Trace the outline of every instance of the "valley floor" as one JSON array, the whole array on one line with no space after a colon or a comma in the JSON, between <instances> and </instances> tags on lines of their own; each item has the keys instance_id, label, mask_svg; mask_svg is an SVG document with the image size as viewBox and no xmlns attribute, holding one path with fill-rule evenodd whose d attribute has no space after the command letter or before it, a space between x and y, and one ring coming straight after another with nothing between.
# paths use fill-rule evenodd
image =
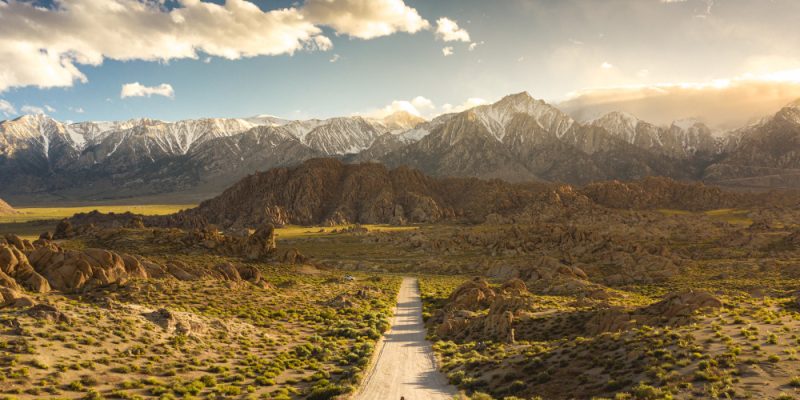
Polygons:
<instances>
[{"instance_id":1,"label":"valley floor","mask_svg":"<svg viewBox=\"0 0 800 400\"><path fill-rule=\"evenodd\" d=\"M0 398L141 399L203 398L266 399L447 399L454 395L476 399L800 399L800 212L793 209L748 210L729 209L710 212L594 210L587 214L537 215L534 220L498 220L491 223L390 226L283 227L275 230L278 251L269 258L254 260L233 251L225 235L209 232L137 227L97 227L77 232L67 239L27 243L9 235L0 241L0 268L25 288L4 292L0 312ZM148 274L72 291L69 285L89 285L93 280L69 281L69 276L51 275L52 290L31 290L29 276L18 271L28 261L45 275L57 258L81 257L93 263L114 257L147 267ZM108 279L126 268L103 270ZM41 257L42 252L54 255L50 262Z\"/></svg>"}]
</instances>

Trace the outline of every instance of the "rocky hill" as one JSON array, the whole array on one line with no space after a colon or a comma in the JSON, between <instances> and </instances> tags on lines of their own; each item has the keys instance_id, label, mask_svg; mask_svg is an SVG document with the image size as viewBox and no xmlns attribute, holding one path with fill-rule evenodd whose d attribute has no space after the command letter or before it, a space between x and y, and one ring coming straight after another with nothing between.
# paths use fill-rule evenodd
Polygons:
<instances>
[{"instance_id":1,"label":"rocky hill","mask_svg":"<svg viewBox=\"0 0 800 400\"><path fill-rule=\"evenodd\" d=\"M598 205L613 208L636 209L672 209L696 211L729 208L744 208L764 206L777 207L795 207L800 199L800 192L787 190L764 192L738 192L694 182L679 182L665 177L648 177L641 180L629 182L611 181L591 183L580 190L585 195Z\"/></svg>"},{"instance_id":2,"label":"rocky hill","mask_svg":"<svg viewBox=\"0 0 800 400\"><path fill-rule=\"evenodd\" d=\"M490 213L510 214L519 212L534 203L554 201L546 195L552 191L551 185L513 184L498 180L481 180L473 178L433 178L417 170L403 167L392 169L378 163L346 164L333 158L310 160L294 168L278 168L246 177L215 198L201 203L198 207L174 216L160 218L175 220L203 220L222 227L252 227L263 223L312 225L317 224L432 222L447 219L461 219L481 221Z\"/></svg>"},{"instance_id":3,"label":"rocky hill","mask_svg":"<svg viewBox=\"0 0 800 400\"><path fill-rule=\"evenodd\" d=\"M12 208L9 204L1 199L0 200L0 216L16 214L18 212Z\"/></svg>"}]
</instances>

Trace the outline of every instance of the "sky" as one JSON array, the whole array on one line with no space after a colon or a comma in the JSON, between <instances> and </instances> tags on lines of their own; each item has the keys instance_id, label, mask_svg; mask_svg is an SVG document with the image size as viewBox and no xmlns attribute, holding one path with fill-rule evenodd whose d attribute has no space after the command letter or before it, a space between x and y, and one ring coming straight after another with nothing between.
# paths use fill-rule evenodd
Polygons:
<instances>
[{"instance_id":1,"label":"sky","mask_svg":"<svg viewBox=\"0 0 800 400\"><path fill-rule=\"evenodd\" d=\"M61 120L116 120L144 117L172 120L206 117L239 117L266 114L295 119L359 114L381 116L400 109L427 117L497 100L507 94L526 91L534 97L557 104L583 120L616 108L661 123L680 118L705 118L720 126L743 123L800 97L800 0L783 0L261 0L0 0L0 120L28 113L45 113Z\"/></svg>"}]
</instances>

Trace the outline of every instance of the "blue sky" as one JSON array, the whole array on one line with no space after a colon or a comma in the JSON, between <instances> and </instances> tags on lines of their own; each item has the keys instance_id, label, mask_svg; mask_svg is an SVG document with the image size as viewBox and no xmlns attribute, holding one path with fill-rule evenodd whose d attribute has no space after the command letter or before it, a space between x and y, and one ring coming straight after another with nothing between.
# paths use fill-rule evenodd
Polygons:
<instances>
[{"instance_id":1,"label":"blue sky","mask_svg":"<svg viewBox=\"0 0 800 400\"><path fill-rule=\"evenodd\" d=\"M73 47L96 57L88 63L78 57L71 61L83 77L74 79L14 78L0 81L0 99L9 105L4 113L10 118L36 108L50 107L49 115L64 120L110 120L145 117L173 120L186 118L246 116L265 113L292 118L325 117L375 112L395 101L408 101L420 95L435 105L418 111L428 117L437 114L446 103L456 107L471 98L492 101L510 93L524 91L554 103L600 88L610 89L685 84L713 86L717 82L757 79L784 71L783 81L800 84L800 37L796 23L800 2L793 0L755 1L733 0L415 0L371 0L374 7L385 1L388 8L402 3L430 25L426 30L395 24L391 33L365 39L370 33L357 32L349 25L352 18L379 19L392 16L377 9L374 15L357 16L360 0L335 0L325 16L315 16L316 35L329 39L326 49L296 50L292 54L256 55L238 54L234 60L211 55L198 48L195 59L176 54L160 61L150 60L160 49L139 49L121 55L114 53L139 37L161 32L145 22L129 24L126 38L113 42L91 37L105 34L91 25L80 30L67 16L61 26L59 8L76 8L99 0L65 0L55 3L36 3L50 8L39 13L25 9L26 1L0 0L0 58L0 69L25 69L14 60L26 58L15 45L31 42L31 48L49 46L48 38L59 38L48 53L71 57ZM174 96L120 97L122 85L136 82L144 86L171 85ZM468 33L470 41L445 41L435 33L438 18L447 17ZM303 9L305 2L256 1L262 12L288 7ZM36 18L54 18L47 32L32 31L26 37L24 21L37 22ZM165 14L187 6L186 0L153 7ZM82 21L104 22L103 7L85 7L86 12L99 14ZM230 33L221 25L209 34L219 38ZM140 0L112 0L132 8ZM17 24L14 33L1 27L9 20ZM452 46L452 55L444 56L443 48ZM253 46L233 51L252 52Z\"/></svg>"}]
</instances>

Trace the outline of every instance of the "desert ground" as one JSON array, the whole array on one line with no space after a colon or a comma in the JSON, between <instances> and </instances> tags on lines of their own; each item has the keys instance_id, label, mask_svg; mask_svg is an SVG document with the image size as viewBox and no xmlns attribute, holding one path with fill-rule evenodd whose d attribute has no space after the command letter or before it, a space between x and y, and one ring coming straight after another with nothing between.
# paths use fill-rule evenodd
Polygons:
<instances>
[{"instance_id":1,"label":"desert ground","mask_svg":"<svg viewBox=\"0 0 800 400\"><path fill-rule=\"evenodd\" d=\"M118 226L67 226L45 215L63 216L55 211L0 225L7 232L31 227L31 220L50 235L7 234L0 245L0 266L13 283L3 291L4 306L0 310L0 397L10 399L61 398L203 398L328 399L338 398L613 399L800 398L798 289L800 282L799 214L792 208L690 211L677 209L628 210L599 208L569 215L542 213L524 218L489 216L484 223L412 223L401 225L288 226L245 232L243 237L189 229ZM47 282L36 280L24 272L37 271Z\"/></svg>"}]
</instances>

